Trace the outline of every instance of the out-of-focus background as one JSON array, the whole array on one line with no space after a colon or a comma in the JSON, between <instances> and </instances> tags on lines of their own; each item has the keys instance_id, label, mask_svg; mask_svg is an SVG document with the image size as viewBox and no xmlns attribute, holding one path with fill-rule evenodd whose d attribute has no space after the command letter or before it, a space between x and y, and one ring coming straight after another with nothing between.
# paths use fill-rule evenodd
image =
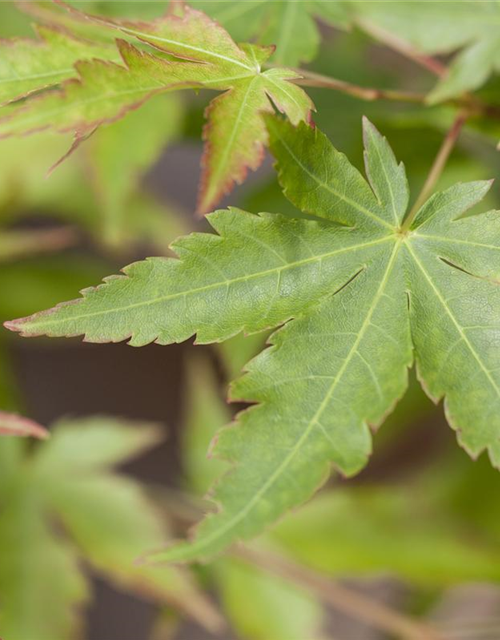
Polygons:
<instances>
[{"instance_id":1,"label":"out-of-focus background","mask_svg":"<svg viewBox=\"0 0 500 640\"><path fill-rule=\"evenodd\" d=\"M205 459L209 440L239 407L228 406L224 400L227 384L263 345L267 336L238 337L219 347L194 347L191 342L167 347L152 345L138 349L122 344L86 344L76 340L25 339L0 331L0 410L19 412L54 430L51 441L40 443L0 440L0 633L5 640L223 640L367 640L398 637L322 598L302 582L281 578L231 554L194 570L160 569L152 576L131 563L135 557L174 536L182 536L208 505L200 500L223 464ZM500 477L484 457L474 462L456 446L455 436L444 420L442 406L434 407L413 379L409 392L376 436L374 454L366 470L349 482L334 476L310 503L281 521L261 543L302 567L400 613L433 624L440 638L477 640L500 639ZM210 227L194 215L202 151L201 132L208 95L186 92L159 96L121 122L99 131L47 178L45 173L72 143L68 137L46 133L0 141L0 321L17 318L79 296L78 292L137 259L169 253L168 245L178 235ZM448 108L367 102L325 89L307 89L316 105L315 123L362 170L361 116L366 114L390 141L398 158L405 163L413 195L418 193L453 115ZM427 91L434 81L428 72L358 30L344 31L318 21L318 54L304 68L364 86ZM497 177L499 172L498 123L466 127L438 186L442 188L459 181ZM300 215L281 194L270 157L219 205ZM32 36L31 18L8 2L0 2L0 37ZM163 13L166 3L87 2L87 9L148 18ZM492 188L484 208L498 207L500 183ZM493 100L500 95L495 78L482 91ZM89 459L88 468L79 463L78 453Z\"/></svg>"}]
</instances>

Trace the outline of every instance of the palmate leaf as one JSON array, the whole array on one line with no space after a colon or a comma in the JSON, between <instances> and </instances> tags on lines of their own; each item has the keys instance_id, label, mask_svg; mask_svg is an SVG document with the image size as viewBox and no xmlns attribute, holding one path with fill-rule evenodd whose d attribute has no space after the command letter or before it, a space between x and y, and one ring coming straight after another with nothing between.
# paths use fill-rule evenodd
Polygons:
<instances>
[{"instance_id":1,"label":"palmate leaf","mask_svg":"<svg viewBox=\"0 0 500 640\"><path fill-rule=\"evenodd\" d=\"M250 45L237 46L227 32L217 23L203 13L183 5L179 15L172 14L150 23L96 19L99 23L117 29L128 37L133 37L171 55L197 63L180 65L184 72L182 80L198 83L204 87L226 92L210 104L207 110L208 121L204 131L205 147L199 204L199 211L208 211L232 185L243 181L249 168L255 170L261 163L267 136L262 117L262 113L274 111L271 102L294 123L309 119L313 104L305 93L297 86L288 81L299 76L290 70L280 69L262 70L262 66L273 52L273 48Z\"/></svg>"},{"instance_id":2,"label":"palmate leaf","mask_svg":"<svg viewBox=\"0 0 500 640\"><path fill-rule=\"evenodd\" d=\"M499 212L462 217L489 190L490 182L462 183L432 197L422 208L410 229L402 228L409 197L404 168L398 164L388 144L368 121L364 121L365 163L369 183L321 133L303 124L298 127L272 116L267 121L281 184L291 203L319 220L297 220L269 214L253 215L232 210L213 213L209 220L220 235L194 234L173 244L180 260L153 259L127 267L125 276L111 279L96 289L86 290L79 301L6 324L9 328L27 335L84 335L88 341L116 341L130 338L131 345L180 341L196 333L199 342L220 341L242 330L252 333L296 317L271 337L271 346L247 366L247 373L232 386L231 398L258 404L241 414L235 427L220 432L215 452L237 465L216 488L214 498L221 508L201 524L194 542L174 547L158 557L185 561L211 556L235 540L253 537L290 508L306 500L325 479L332 464L347 476L363 468L371 451L370 426L378 426L407 387L408 370L415 355L418 373L429 395L437 401L444 397L446 414L462 445L474 456L487 449L494 464L500 467L500 370L497 365L500 300L498 280Z\"/></svg>"},{"instance_id":3,"label":"palmate leaf","mask_svg":"<svg viewBox=\"0 0 500 640\"><path fill-rule=\"evenodd\" d=\"M381 29L410 44L422 53L433 54L449 54L461 49L451 62L448 74L441 78L429 96L429 102L434 103L456 96L465 91L477 89L489 78L492 73L500 71L500 5L494 1L477 2L473 0L445 0L438 2L426 0L417 3L400 0L389 0L385 2L360 2L356 0L343 0L342 5L353 21L370 32L372 28Z\"/></svg>"},{"instance_id":4,"label":"palmate leaf","mask_svg":"<svg viewBox=\"0 0 500 640\"><path fill-rule=\"evenodd\" d=\"M242 331L256 332L279 324L317 303L321 297L340 287L359 270L359 260L377 255L388 245L388 238L369 229L354 235L346 228L332 223L289 219L273 214L254 215L235 209L211 213L207 219L220 236L209 234L193 234L175 241L171 247L181 259L155 258L132 264L124 270L125 276L111 277L99 288L84 290L84 300L8 324L9 328L21 331L25 335L47 334L53 337L84 334L87 341L100 342L128 340L133 346L141 346L154 341L160 344L179 343L196 333L198 343L221 341Z\"/></svg>"},{"instance_id":5,"label":"palmate leaf","mask_svg":"<svg viewBox=\"0 0 500 640\"><path fill-rule=\"evenodd\" d=\"M116 64L106 59L78 60L75 64L77 77L64 82L59 89L44 92L0 114L0 137L25 134L44 129L74 132L81 141L99 126L119 119L157 93L185 88L206 88L225 92L211 103L207 110L208 121L204 131L205 147L199 204L200 211L207 211L236 183L243 181L249 168L256 169L261 163L268 138L262 115L277 109L286 114L294 124L309 119L313 104L301 88L289 81L298 77L294 71L283 69L261 69L274 49L252 45L237 46L225 30L203 13L186 7L181 8L182 16L171 14L149 23L110 19L84 14L69 7L70 15L75 23L92 22L123 38L117 41L121 64ZM148 44L154 54L142 49ZM134 46L129 40L135 41L141 48Z\"/></svg>"},{"instance_id":6,"label":"palmate leaf","mask_svg":"<svg viewBox=\"0 0 500 640\"><path fill-rule=\"evenodd\" d=\"M311 62L318 52L320 41L320 32L314 18L317 17L328 23L343 26L347 23L347 12L341 3L328 0L246 0L242 2L234 3L209 0L194 0L190 5L202 10L222 24L237 41L257 40L260 44L277 46L273 59L274 64L296 66L300 63Z\"/></svg>"}]
</instances>

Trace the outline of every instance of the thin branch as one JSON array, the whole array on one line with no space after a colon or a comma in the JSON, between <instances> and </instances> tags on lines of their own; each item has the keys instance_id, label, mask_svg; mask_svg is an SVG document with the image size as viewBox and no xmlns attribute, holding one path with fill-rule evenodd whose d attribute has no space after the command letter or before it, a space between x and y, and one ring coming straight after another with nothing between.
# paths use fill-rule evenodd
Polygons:
<instances>
[{"instance_id":1,"label":"thin branch","mask_svg":"<svg viewBox=\"0 0 500 640\"><path fill-rule=\"evenodd\" d=\"M352 589L343 586L322 575L288 560L280 556L252 548L240 546L233 554L268 572L274 574L305 588L316 595L321 601L336 608L358 620L362 620L369 625L404 640L442 640L442 636L434 629L394 610Z\"/></svg>"},{"instance_id":2,"label":"thin branch","mask_svg":"<svg viewBox=\"0 0 500 640\"><path fill-rule=\"evenodd\" d=\"M32 255L65 249L75 244L78 238L74 229L67 227L62 228L34 230L25 230L19 229L7 230L3 230L0 236L0 262L6 261Z\"/></svg>"},{"instance_id":3,"label":"thin branch","mask_svg":"<svg viewBox=\"0 0 500 640\"><path fill-rule=\"evenodd\" d=\"M448 67L434 57L422 53L406 41L363 18L356 19L358 26L380 43L395 51L429 71L439 78L445 78L449 72ZM469 110L470 115L484 116L500 120L500 105L490 104L484 102L469 92L465 92L461 96L449 99L440 103L442 107L446 105ZM375 90L370 90L375 97L366 99L384 99L409 102L420 102L427 106L427 96L422 94L393 91ZM352 92L351 95L363 96L358 92ZM298 71L307 77L308 72ZM310 86L328 86L324 84Z\"/></svg>"},{"instance_id":4,"label":"thin branch","mask_svg":"<svg viewBox=\"0 0 500 640\"><path fill-rule=\"evenodd\" d=\"M404 222L401 229L403 232L409 229L423 203L428 199L441 175L463 127L470 114L466 111L462 111L457 116L443 141L422 189L410 212Z\"/></svg>"},{"instance_id":5,"label":"thin branch","mask_svg":"<svg viewBox=\"0 0 500 640\"><path fill-rule=\"evenodd\" d=\"M426 93L364 87L334 78L312 72L304 69L297 68L293 70L301 76L291 81L301 86L325 88L339 91L365 101L386 100L424 105L428 106ZM437 59L419 52L408 43L395 35L363 19L358 19L357 24L376 40L430 71L440 78L447 76L449 69ZM493 119L500 120L500 105L485 103L476 96L466 92L460 96L440 102L441 106L450 106L468 110L470 116L485 116Z\"/></svg>"},{"instance_id":6,"label":"thin branch","mask_svg":"<svg viewBox=\"0 0 500 640\"><path fill-rule=\"evenodd\" d=\"M357 23L363 30L379 42L404 56L434 74L439 78L443 78L447 76L449 72L448 67L435 58L429 55L423 54L406 41L365 19L358 18ZM443 105L447 105L470 110L470 115L486 116L495 119L500 119L500 109L499 105L485 103L475 96L468 92L464 92L461 96L444 101L439 104ZM402 98L386 96L380 96L383 98L398 100ZM427 98L425 95L422 103L427 104Z\"/></svg>"},{"instance_id":7,"label":"thin branch","mask_svg":"<svg viewBox=\"0 0 500 640\"><path fill-rule=\"evenodd\" d=\"M338 91L359 99L370 102L378 100L386 100L416 104L427 105L427 95L422 93L360 86L342 80L319 74L300 68L292 69L301 76L291 80L296 84L307 87L313 87L324 88ZM443 101L440 106L449 106L468 110L470 116L484 116L494 119L500 120L500 106L485 103L475 96L466 94Z\"/></svg>"},{"instance_id":8,"label":"thin branch","mask_svg":"<svg viewBox=\"0 0 500 640\"><path fill-rule=\"evenodd\" d=\"M430 71L435 75L439 77L444 77L448 72L447 67L439 61L432 57L421 53L404 40L367 20L359 18L357 23L362 29L376 40L413 61L417 64Z\"/></svg>"},{"instance_id":9,"label":"thin branch","mask_svg":"<svg viewBox=\"0 0 500 640\"><path fill-rule=\"evenodd\" d=\"M366 101L385 100L389 100L421 104L425 102L426 97L425 94L402 91L380 89L376 88L363 87L341 80L333 78L302 69L292 69L298 74L300 74L300 78L293 79L293 83L303 86L325 88L339 91L352 96Z\"/></svg>"}]
</instances>

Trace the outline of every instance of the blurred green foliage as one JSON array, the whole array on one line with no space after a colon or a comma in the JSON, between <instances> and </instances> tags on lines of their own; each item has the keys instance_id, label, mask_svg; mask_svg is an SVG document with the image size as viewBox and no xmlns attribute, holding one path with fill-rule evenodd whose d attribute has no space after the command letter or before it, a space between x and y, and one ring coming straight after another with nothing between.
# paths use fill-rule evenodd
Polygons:
<instances>
[{"instance_id":1,"label":"blurred green foliage","mask_svg":"<svg viewBox=\"0 0 500 640\"><path fill-rule=\"evenodd\" d=\"M73 637L83 622L76 612L89 598L89 585L80 565L82 559L118 585L161 603L172 602L195 617L201 617L206 606L202 595L198 594L189 577L178 569L136 566L135 561L144 550L160 545L166 536L165 523L137 483L114 472L112 468L156 444L161 438L161 431L150 425L128 423L111 418L98 417L62 422L54 426L50 442L29 452L20 440L2 440L0 451L0 539L4 553L0 562L0 589L2 593L2 606L0 610L0 627L7 638L50 640Z\"/></svg>"}]
</instances>

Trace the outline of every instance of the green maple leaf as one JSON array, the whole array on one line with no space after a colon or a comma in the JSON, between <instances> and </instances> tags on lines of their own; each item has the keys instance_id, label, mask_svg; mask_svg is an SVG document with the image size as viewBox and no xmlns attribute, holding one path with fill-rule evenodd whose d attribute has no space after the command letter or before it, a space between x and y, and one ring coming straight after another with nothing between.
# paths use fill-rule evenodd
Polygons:
<instances>
[{"instance_id":1,"label":"green maple leaf","mask_svg":"<svg viewBox=\"0 0 500 640\"><path fill-rule=\"evenodd\" d=\"M195 0L191 5L202 10L222 24L237 41L247 41L256 38L260 44L277 46L273 60L274 64L296 66L300 63L310 62L317 56L321 38L319 30L314 18L317 17L328 23L343 26L347 20L347 14L341 3L324 0L251 0L234 3L227 3L210 0Z\"/></svg>"},{"instance_id":2,"label":"green maple leaf","mask_svg":"<svg viewBox=\"0 0 500 640\"><path fill-rule=\"evenodd\" d=\"M494 1L477 2L473 0L456 1L448 0L437 2L426 0L417 3L392 0L385 2L359 2L355 0L345 0L343 4L346 12L350 14L352 21L371 32L375 29L381 29L406 42L425 54L448 54L461 50L453 59L447 74L439 80L436 86L429 95L429 101L433 103L454 97L465 91L477 89L495 72L500 72L500 5Z\"/></svg>"},{"instance_id":3,"label":"green maple leaf","mask_svg":"<svg viewBox=\"0 0 500 640\"><path fill-rule=\"evenodd\" d=\"M216 452L236 465L226 480L216 486L214 498L222 509L202 522L194 542L173 548L159 557L172 560L186 560L210 556L237 539L253 537L290 508L306 500L326 479L332 464L345 475L356 474L366 463L372 449L370 427L378 426L407 388L409 369L415 356L419 378L435 402L445 397L446 415L462 446L475 456L487 448L494 466L500 466L500 370L497 365L500 300L497 263L500 240L498 212L463 218L464 212L481 200L490 187L490 182L461 183L428 199L409 228L403 222L410 197L404 167L398 164L387 142L368 121L364 121L365 161L369 183L319 131L271 117L267 123L284 193L303 212L316 216L317 220L291 219L271 214L254 215L233 210L215 212L208 219L219 235L193 234L172 244L180 259L152 259L129 266L124 276L111 278L98 288L83 291L83 299L6 324L24 335L74 336L84 334L87 341L98 342L128 340L133 345L179 342L196 333L198 342L221 341L241 331L258 332L296 318L271 336L271 346L247 366L247 373L232 386L231 398L258 404L240 415L237 427L224 430L218 437Z\"/></svg>"},{"instance_id":4,"label":"green maple leaf","mask_svg":"<svg viewBox=\"0 0 500 640\"><path fill-rule=\"evenodd\" d=\"M118 40L118 49L123 63L116 64L106 59L79 60L74 64L78 76L62 83L60 89L44 92L6 111L0 119L0 137L25 134L45 129L74 132L78 140L83 140L99 126L116 121L157 93L185 88L205 88L225 92L211 102L207 110L208 121L204 131L205 147L199 204L200 211L207 211L236 183L243 181L249 168L254 170L261 164L267 139L263 116L276 108L287 115L293 123L309 119L313 104L302 89L290 81L299 76L291 70L275 68L263 70L262 66L272 53L272 49L253 45L237 45L223 28L203 13L184 7L181 16L170 14L151 23L113 20L71 11L75 21L87 19L117 34L154 48L155 54L144 51L125 40Z\"/></svg>"}]
</instances>

